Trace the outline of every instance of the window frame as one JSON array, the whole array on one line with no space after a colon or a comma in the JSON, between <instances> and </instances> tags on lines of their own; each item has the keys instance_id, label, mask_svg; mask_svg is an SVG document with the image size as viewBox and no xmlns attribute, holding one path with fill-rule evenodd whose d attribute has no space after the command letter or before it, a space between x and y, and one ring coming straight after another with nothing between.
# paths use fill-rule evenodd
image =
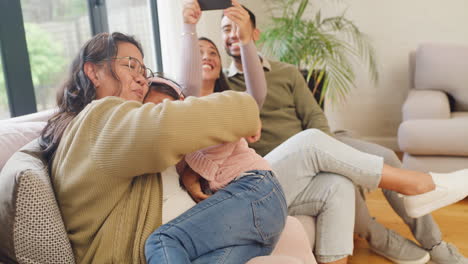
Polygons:
<instances>
[{"instance_id":1,"label":"window frame","mask_svg":"<svg viewBox=\"0 0 468 264\"><path fill-rule=\"evenodd\" d=\"M31 70L29 55L27 48L26 36L24 27L24 23L20 0L13 1L0 1L0 49L9 107L11 117L15 117L23 115L37 112L37 109ZM92 36L104 32L108 32L108 18L105 0L87 0ZM149 0L151 9L151 17L153 25L157 71L163 72L159 26L157 0Z\"/></svg>"}]
</instances>

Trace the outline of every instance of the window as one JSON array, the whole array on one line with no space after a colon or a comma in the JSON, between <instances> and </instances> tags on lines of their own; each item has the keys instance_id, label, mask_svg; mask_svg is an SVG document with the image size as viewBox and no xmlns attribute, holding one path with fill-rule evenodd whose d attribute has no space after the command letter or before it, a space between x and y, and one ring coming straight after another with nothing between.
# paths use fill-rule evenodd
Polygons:
<instances>
[{"instance_id":1,"label":"window","mask_svg":"<svg viewBox=\"0 0 468 264\"><path fill-rule=\"evenodd\" d=\"M107 2L107 10L109 30L111 33L116 31L134 36L142 45L145 57L145 65L154 71L156 71L156 63L154 43L154 36L152 26L151 8L148 0L115 0Z\"/></svg>"},{"instance_id":2,"label":"window","mask_svg":"<svg viewBox=\"0 0 468 264\"><path fill-rule=\"evenodd\" d=\"M10 117L10 113L8 103L8 98L6 92L6 87L5 80L3 72L3 68L1 54L0 52L0 120L2 119L6 119Z\"/></svg>"},{"instance_id":3,"label":"window","mask_svg":"<svg viewBox=\"0 0 468 264\"><path fill-rule=\"evenodd\" d=\"M2 52L8 71L3 71L0 67L0 111L4 111L4 115L0 114L0 119L8 114L7 108L10 116L18 116L55 107L56 91L69 75L70 64L78 52L80 47L95 34L108 31L119 31L136 37L142 44L145 55L145 64L153 70L162 70L161 53L159 39L159 26L153 27L153 23L158 24L157 4L155 0L117 0L107 1L110 7L107 8L106 1L100 0L32 0L4 1L0 0L0 24L2 28L0 35L2 42ZM6 95L4 82L6 78L15 89L7 89L11 92Z\"/></svg>"},{"instance_id":4,"label":"window","mask_svg":"<svg viewBox=\"0 0 468 264\"><path fill-rule=\"evenodd\" d=\"M81 0L21 0L22 10L32 76L38 112L55 106L56 90L64 80L63 78L68 74L69 66L74 57L78 52L79 48L91 37L90 22L89 22L87 1Z\"/></svg>"}]
</instances>

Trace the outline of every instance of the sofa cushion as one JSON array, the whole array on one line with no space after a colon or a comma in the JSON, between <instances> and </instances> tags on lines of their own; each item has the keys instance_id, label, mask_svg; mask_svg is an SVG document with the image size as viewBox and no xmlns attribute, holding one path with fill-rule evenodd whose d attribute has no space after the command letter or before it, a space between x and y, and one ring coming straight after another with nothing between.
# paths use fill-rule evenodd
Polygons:
<instances>
[{"instance_id":1,"label":"sofa cushion","mask_svg":"<svg viewBox=\"0 0 468 264\"><path fill-rule=\"evenodd\" d=\"M9 263L74 263L74 257L54 194L47 170L47 166L41 155L38 140L34 140L12 156L0 173L0 223L1 227L0 232L0 260Z\"/></svg>"},{"instance_id":2,"label":"sofa cushion","mask_svg":"<svg viewBox=\"0 0 468 264\"><path fill-rule=\"evenodd\" d=\"M410 120L403 122L400 126L398 132L398 142L401 150L414 155L431 155L460 156L468 156L468 112L453 112L451 119L432 119Z\"/></svg>"},{"instance_id":3,"label":"sofa cushion","mask_svg":"<svg viewBox=\"0 0 468 264\"><path fill-rule=\"evenodd\" d=\"M163 224L168 222L180 215L195 205L195 202L191 198L186 191L182 190L179 184L179 176L176 170L175 166L171 166L163 172L161 173L162 177L163 189L163 209L162 220Z\"/></svg>"},{"instance_id":4,"label":"sofa cushion","mask_svg":"<svg viewBox=\"0 0 468 264\"><path fill-rule=\"evenodd\" d=\"M414 80L416 89L431 90L441 90L446 92L453 96L455 100L455 111L468 111L468 46L464 46L443 44L424 44L419 47L416 54L416 63Z\"/></svg>"},{"instance_id":5,"label":"sofa cushion","mask_svg":"<svg viewBox=\"0 0 468 264\"><path fill-rule=\"evenodd\" d=\"M11 156L15 152L28 143L39 136L40 133L45 126L47 122L28 122L20 123L4 122L0 122L0 150L1 148L0 157L0 171L1 171L6 162Z\"/></svg>"},{"instance_id":6,"label":"sofa cushion","mask_svg":"<svg viewBox=\"0 0 468 264\"><path fill-rule=\"evenodd\" d=\"M466 169L468 162L468 157L446 156L431 156L413 155L405 153L403 157L403 168L413 170L424 172L447 173L459 170Z\"/></svg>"}]
</instances>

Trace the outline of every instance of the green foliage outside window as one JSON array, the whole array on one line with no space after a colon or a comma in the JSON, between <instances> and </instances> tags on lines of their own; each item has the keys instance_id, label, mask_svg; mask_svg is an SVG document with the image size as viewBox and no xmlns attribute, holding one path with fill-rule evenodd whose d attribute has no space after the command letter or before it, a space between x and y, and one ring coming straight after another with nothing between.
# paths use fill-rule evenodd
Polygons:
<instances>
[{"instance_id":1,"label":"green foliage outside window","mask_svg":"<svg viewBox=\"0 0 468 264\"><path fill-rule=\"evenodd\" d=\"M26 36L32 76L37 103L39 105L46 106L49 102L53 102L56 99L50 96L55 93L51 90L55 89L57 83L60 78L59 74L62 73L66 63L64 58L62 57L63 49L59 42L53 41L50 33L40 28L38 25L26 23L25 26Z\"/></svg>"},{"instance_id":2,"label":"green foliage outside window","mask_svg":"<svg viewBox=\"0 0 468 264\"><path fill-rule=\"evenodd\" d=\"M3 71L3 67L1 59L0 60L0 111L1 111L8 108L8 104L6 92L5 81Z\"/></svg>"},{"instance_id":3,"label":"green foliage outside window","mask_svg":"<svg viewBox=\"0 0 468 264\"><path fill-rule=\"evenodd\" d=\"M60 74L65 66L65 59L62 57L63 49L61 45L53 40L50 33L40 28L40 26L34 24L26 23L25 27L27 44L30 62L32 78L35 89L36 97L39 103L45 104L50 101L54 101L55 98L50 98L50 89L55 89L57 80L60 79ZM0 68L2 69L0 72L0 109L7 109L8 105L5 80L3 73L2 65L0 60Z\"/></svg>"},{"instance_id":4,"label":"green foliage outside window","mask_svg":"<svg viewBox=\"0 0 468 264\"><path fill-rule=\"evenodd\" d=\"M42 30L38 25L32 24L25 24L26 37L33 81L35 87L38 87L51 84L51 81L53 81L58 73L62 72L65 64L65 60L61 55L63 51L61 46L58 42L54 42L47 31Z\"/></svg>"}]
</instances>

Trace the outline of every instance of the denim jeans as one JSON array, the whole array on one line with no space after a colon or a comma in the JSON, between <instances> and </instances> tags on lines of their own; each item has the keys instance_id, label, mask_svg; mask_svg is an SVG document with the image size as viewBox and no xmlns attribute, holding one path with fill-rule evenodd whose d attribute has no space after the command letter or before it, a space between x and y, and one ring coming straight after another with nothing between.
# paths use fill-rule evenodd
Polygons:
<instances>
[{"instance_id":1,"label":"denim jeans","mask_svg":"<svg viewBox=\"0 0 468 264\"><path fill-rule=\"evenodd\" d=\"M148 263L168 264L191 263L221 263L225 264L244 263L254 257L270 254L277 242L284 227L287 215L287 207L283 191L274 175L269 171L251 171L246 175L236 179L207 199L199 203L178 217L159 228L148 237L145 248L145 255Z\"/></svg>"}]
</instances>

